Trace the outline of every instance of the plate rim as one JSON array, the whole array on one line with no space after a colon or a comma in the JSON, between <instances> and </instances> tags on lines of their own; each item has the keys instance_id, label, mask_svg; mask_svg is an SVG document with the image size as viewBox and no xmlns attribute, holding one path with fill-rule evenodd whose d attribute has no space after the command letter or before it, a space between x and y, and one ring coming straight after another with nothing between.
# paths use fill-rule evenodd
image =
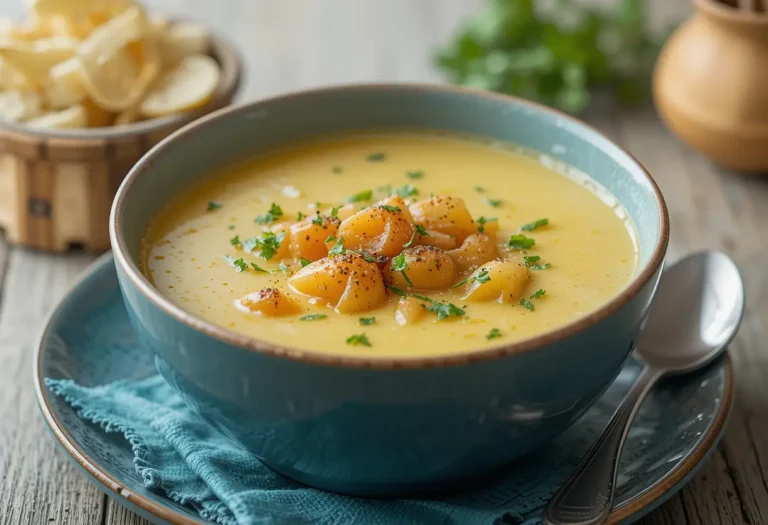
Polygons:
<instances>
[{"instance_id":1,"label":"plate rim","mask_svg":"<svg viewBox=\"0 0 768 525\"><path fill-rule=\"evenodd\" d=\"M60 446L66 453L68 458L93 478L107 495L114 492L116 500L124 499L151 515L176 525L199 525L207 522L186 516L168 506L159 504L134 492L117 479L101 469L98 462L89 456L76 442L51 408L50 393L44 384L42 365L44 343L48 340L53 323L62 310L63 305L76 289L84 285L97 271L111 263L114 267L114 257L109 250L90 263L76 279L48 314L35 347L33 367L33 380L36 400L44 421ZM695 448L684 457L675 469L625 504L612 511L606 521L606 525L617 525L627 519L651 509L664 502L669 491L681 488L681 484L707 457L721 437L734 403L735 391L733 363L727 351L722 359L725 374L725 378L720 408L706 434L701 437Z\"/></svg>"}]
</instances>

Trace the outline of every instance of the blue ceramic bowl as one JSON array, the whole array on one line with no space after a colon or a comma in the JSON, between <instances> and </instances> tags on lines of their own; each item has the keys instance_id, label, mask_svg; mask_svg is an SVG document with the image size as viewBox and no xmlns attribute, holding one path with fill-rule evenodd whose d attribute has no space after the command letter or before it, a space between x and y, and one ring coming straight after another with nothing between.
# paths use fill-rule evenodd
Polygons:
<instances>
[{"instance_id":1,"label":"blue ceramic bowl","mask_svg":"<svg viewBox=\"0 0 768 525\"><path fill-rule=\"evenodd\" d=\"M361 495L385 496L449 487L492 472L563 432L596 400L616 376L636 340L649 311L668 243L668 215L659 189L638 162L598 132L563 114L511 97L440 86L372 85L331 88L297 93L219 111L180 130L151 150L132 170L120 188L113 206L110 227L119 280L129 314L143 344L154 353L159 372L201 416L286 476L323 489ZM590 174L620 200L638 228L640 251L639 273L619 295L585 317L540 336L486 350L449 357L408 357L392 359L322 355L246 337L187 314L157 291L141 273L137 264L140 243L149 219L160 206L192 182L224 164L298 140L327 133L385 127L448 130L512 142L537 150Z\"/></svg>"}]
</instances>

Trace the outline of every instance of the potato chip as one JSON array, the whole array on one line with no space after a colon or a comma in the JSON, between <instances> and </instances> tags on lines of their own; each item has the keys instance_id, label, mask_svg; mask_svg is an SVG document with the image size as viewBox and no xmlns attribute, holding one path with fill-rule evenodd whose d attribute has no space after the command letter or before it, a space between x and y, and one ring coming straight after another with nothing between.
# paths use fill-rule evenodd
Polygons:
<instances>
[{"instance_id":1,"label":"potato chip","mask_svg":"<svg viewBox=\"0 0 768 525\"><path fill-rule=\"evenodd\" d=\"M175 69L163 75L151 89L139 107L141 114L146 117L157 117L191 110L201 107L211 99L217 88L221 75L218 63L212 58L206 55L193 55L184 58Z\"/></svg>"},{"instance_id":2,"label":"potato chip","mask_svg":"<svg viewBox=\"0 0 768 525\"><path fill-rule=\"evenodd\" d=\"M36 84L41 84L46 80L50 69L56 64L75 56L78 43L75 39L63 37L52 37L54 38L41 39L29 42L23 41L0 41L0 57L15 69L24 74L29 81Z\"/></svg>"},{"instance_id":3,"label":"potato chip","mask_svg":"<svg viewBox=\"0 0 768 525\"><path fill-rule=\"evenodd\" d=\"M177 63L187 56L207 53L210 46L210 34L207 29L198 23L190 22L179 22L170 26L166 33L161 39L161 52L164 63L173 64Z\"/></svg>"},{"instance_id":4,"label":"potato chip","mask_svg":"<svg viewBox=\"0 0 768 525\"><path fill-rule=\"evenodd\" d=\"M24 75L0 58L0 90L26 88L30 87L29 86Z\"/></svg>"},{"instance_id":5,"label":"potato chip","mask_svg":"<svg viewBox=\"0 0 768 525\"><path fill-rule=\"evenodd\" d=\"M107 14L107 18L118 14L135 5L132 0L31 0L28 3L31 10L38 15L59 15L71 20L78 20L96 13L102 12Z\"/></svg>"},{"instance_id":6,"label":"potato chip","mask_svg":"<svg viewBox=\"0 0 768 525\"><path fill-rule=\"evenodd\" d=\"M37 116L41 113L41 101L39 95L34 91L29 90L25 91L21 90L9 90L0 93L0 121L21 122Z\"/></svg>"},{"instance_id":7,"label":"potato chip","mask_svg":"<svg viewBox=\"0 0 768 525\"><path fill-rule=\"evenodd\" d=\"M83 128L88 126L86 112L82 105L76 105L60 111L47 113L27 121L25 124L31 127L56 129L79 128Z\"/></svg>"},{"instance_id":8,"label":"potato chip","mask_svg":"<svg viewBox=\"0 0 768 525\"><path fill-rule=\"evenodd\" d=\"M49 78L43 89L44 98L47 106L53 109L61 109L81 103L87 96L87 91L84 84L83 71L80 62L75 58L71 58L52 67L49 72Z\"/></svg>"},{"instance_id":9,"label":"potato chip","mask_svg":"<svg viewBox=\"0 0 768 525\"><path fill-rule=\"evenodd\" d=\"M143 11L137 6L133 6L122 13L96 28L80 45L77 53L81 56L87 56L89 61L99 62L114 52L130 43L141 39L147 31L148 25Z\"/></svg>"}]
</instances>

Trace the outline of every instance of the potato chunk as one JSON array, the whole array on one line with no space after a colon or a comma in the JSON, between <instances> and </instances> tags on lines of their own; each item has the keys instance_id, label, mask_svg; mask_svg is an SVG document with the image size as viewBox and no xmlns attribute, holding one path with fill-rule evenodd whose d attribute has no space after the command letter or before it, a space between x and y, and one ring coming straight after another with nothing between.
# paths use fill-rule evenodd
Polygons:
<instances>
[{"instance_id":1,"label":"potato chunk","mask_svg":"<svg viewBox=\"0 0 768 525\"><path fill-rule=\"evenodd\" d=\"M529 281L529 270L523 263L503 258L497 258L481 266L475 270L466 285L466 294L464 299L475 301L486 301L495 300L502 303L515 301L520 297Z\"/></svg>"},{"instance_id":2,"label":"potato chunk","mask_svg":"<svg viewBox=\"0 0 768 525\"><path fill-rule=\"evenodd\" d=\"M349 249L362 249L376 256L381 255L391 257L400 253L404 244L410 240L415 230L411 216L402 198L395 195L356 213L342 222L339 228L339 236L344 238L345 247Z\"/></svg>"},{"instance_id":3,"label":"potato chunk","mask_svg":"<svg viewBox=\"0 0 768 525\"><path fill-rule=\"evenodd\" d=\"M403 250L402 255L407 266L405 272L412 283L410 286L401 271L396 269L399 258L392 258L383 269L385 284L403 289L407 287L420 290L439 290L447 288L453 284L456 275L455 262L443 250L430 246L413 246Z\"/></svg>"},{"instance_id":4,"label":"potato chunk","mask_svg":"<svg viewBox=\"0 0 768 525\"><path fill-rule=\"evenodd\" d=\"M455 249L457 245L456 238L450 235L433 230L427 230L428 235L424 236L417 234L415 241L416 245L422 245L433 246L445 250L450 250Z\"/></svg>"},{"instance_id":5,"label":"potato chunk","mask_svg":"<svg viewBox=\"0 0 768 525\"><path fill-rule=\"evenodd\" d=\"M346 253L338 256L325 258L308 265L288 279L291 288L302 294L323 299L339 311L345 313L371 310L386 301L386 291L381 273L376 263L368 263L362 255L355 253Z\"/></svg>"},{"instance_id":6,"label":"potato chunk","mask_svg":"<svg viewBox=\"0 0 768 525\"><path fill-rule=\"evenodd\" d=\"M395 321L400 325L412 324L418 322L423 317L426 312L423 302L413 297L402 297L398 303L395 314Z\"/></svg>"},{"instance_id":7,"label":"potato chunk","mask_svg":"<svg viewBox=\"0 0 768 525\"><path fill-rule=\"evenodd\" d=\"M429 199L416 202L409 207L414 222L419 223L429 230L434 230L455 237L458 243L463 242L466 237L477 232L477 227L462 198L447 196L436 196Z\"/></svg>"},{"instance_id":8,"label":"potato chunk","mask_svg":"<svg viewBox=\"0 0 768 525\"><path fill-rule=\"evenodd\" d=\"M314 217L309 217L291 226L290 231L290 251L292 256L298 260L305 258L311 261L316 261L327 256L329 248L325 241L328 237L337 235L340 221L335 217L317 215Z\"/></svg>"},{"instance_id":9,"label":"potato chunk","mask_svg":"<svg viewBox=\"0 0 768 525\"><path fill-rule=\"evenodd\" d=\"M295 315L301 311L301 306L296 301L277 289L273 288L266 288L262 290L250 293L235 301L235 305L241 310L247 312L272 317L291 315Z\"/></svg>"},{"instance_id":10,"label":"potato chunk","mask_svg":"<svg viewBox=\"0 0 768 525\"><path fill-rule=\"evenodd\" d=\"M280 244L274 257L278 259L284 259L291 256L291 245L290 241L291 237L291 230L289 224L278 224L269 229L274 233L279 234L285 231L285 236Z\"/></svg>"},{"instance_id":11,"label":"potato chunk","mask_svg":"<svg viewBox=\"0 0 768 525\"><path fill-rule=\"evenodd\" d=\"M492 237L482 234L475 233L466 238L459 248L447 252L449 256L453 259L459 272L464 272L475 268L499 256L498 250Z\"/></svg>"}]
</instances>

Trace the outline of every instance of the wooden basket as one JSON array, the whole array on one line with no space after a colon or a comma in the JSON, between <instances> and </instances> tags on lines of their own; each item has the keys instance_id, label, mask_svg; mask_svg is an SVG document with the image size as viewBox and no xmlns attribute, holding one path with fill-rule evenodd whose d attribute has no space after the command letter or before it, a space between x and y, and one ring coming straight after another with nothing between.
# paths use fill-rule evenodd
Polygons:
<instances>
[{"instance_id":1,"label":"wooden basket","mask_svg":"<svg viewBox=\"0 0 768 525\"><path fill-rule=\"evenodd\" d=\"M109 248L108 222L112 199L122 180L138 159L153 146L174 131L198 117L230 104L240 84L242 64L239 56L229 44L219 37L213 36L211 54L222 67L221 82L211 102L196 112L150 120L120 127L73 130L36 130L8 123L0 123L0 225L10 242L44 250L65 251L75 248L90 251L102 251Z\"/></svg>"}]
</instances>

